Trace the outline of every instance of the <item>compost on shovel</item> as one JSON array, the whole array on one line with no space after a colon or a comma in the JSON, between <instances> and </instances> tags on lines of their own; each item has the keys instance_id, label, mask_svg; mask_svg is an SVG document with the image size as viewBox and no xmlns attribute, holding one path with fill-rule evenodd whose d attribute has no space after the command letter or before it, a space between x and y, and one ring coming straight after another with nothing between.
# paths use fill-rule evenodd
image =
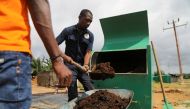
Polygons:
<instances>
[{"instance_id":1,"label":"compost on shovel","mask_svg":"<svg viewBox=\"0 0 190 109\"><path fill-rule=\"evenodd\" d=\"M96 65L93 66L92 71L90 74L91 79L96 80L104 80L108 78L113 78L115 76L115 72L114 68L110 66L110 62L106 62L104 63L100 63Z\"/></svg>"}]
</instances>

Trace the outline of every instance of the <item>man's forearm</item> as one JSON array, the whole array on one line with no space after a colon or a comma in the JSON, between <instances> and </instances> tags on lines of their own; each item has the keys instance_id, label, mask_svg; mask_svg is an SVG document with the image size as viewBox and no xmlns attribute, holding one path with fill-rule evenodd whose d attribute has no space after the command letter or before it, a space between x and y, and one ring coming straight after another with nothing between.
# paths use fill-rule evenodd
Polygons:
<instances>
[{"instance_id":1,"label":"man's forearm","mask_svg":"<svg viewBox=\"0 0 190 109\"><path fill-rule=\"evenodd\" d=\"M36 29L39 35L42 40L47 51L50 56L50 57L54 57L60 55L60 51L56 41L54 35L52 27L51 17L49 4L48 0L28 0L28 6L33 22Z\"/></svg>"},{"instance_id":2,"label":"man's forearm","mask_svg":"<svg viewBox=\"0 0 190 109\"><path fill-rule=\"evenodd\" d=\"M85 53L84 61L84 65L88 65L91 57L91 51L87 51L86 55Z\"/></svg>"},{"instance_id":3,"label":"man's forearm","mask_svg":"<svg viewBox=\"0 0 190 109\"><path fill-rule=\"evenodd\" d=\"M71 58L65 54L66 53L61 52L61 55L65 61L67 58Z\"/></svg>"}]
</instances>

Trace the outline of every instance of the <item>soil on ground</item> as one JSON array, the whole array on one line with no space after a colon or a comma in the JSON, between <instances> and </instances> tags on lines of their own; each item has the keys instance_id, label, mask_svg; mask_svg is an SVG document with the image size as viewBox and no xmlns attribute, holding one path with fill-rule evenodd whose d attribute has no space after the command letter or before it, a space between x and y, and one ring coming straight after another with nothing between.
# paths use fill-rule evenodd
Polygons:
<instances>
[{"instance_id":1,"label":"soil on ground","mask_svg":"<svg viewBox=\"0 0 190 109\"><path fill-rule=\"evenodd\" d=\"M121 98L121 97L109 92L105 90L100 90L98 91L97 91L90 96L87 97L77 102L77 105L73 108L76 109L126 109L126 108L128 105L130 101L130 97L129 99L125 98Z\"/></svg>"},{"instance_id":2,"label":"soil on ground","mask_svg":"<svg viewBox=\"0 0 190 109\"><path fill-rule=\"evenodd\" d=\"M167 101L173 105L174 109L190 109L190 79L184 79L184 83L177 82L173 83L164 83L165 93L166 91L166 97ZM160 83L158 82L154 82L153 85L153 109L162 109L162 108L164 104L163 95L161 89Z\"/></svg>"},{"instance_id":3,"label":"soil on ground","mask_svg":"<svg viewBox=\"0 0 190 109\"><path fill-rule=\"evenodd\" d=\"M114 68L110 66L110 62L106 62L104 63L100 63L96 65L93 66L92 71L90 74L91 79L96 80L104 80L108 78L113 78L115 76L115 72Z\"/></svg>"}]
</instances>

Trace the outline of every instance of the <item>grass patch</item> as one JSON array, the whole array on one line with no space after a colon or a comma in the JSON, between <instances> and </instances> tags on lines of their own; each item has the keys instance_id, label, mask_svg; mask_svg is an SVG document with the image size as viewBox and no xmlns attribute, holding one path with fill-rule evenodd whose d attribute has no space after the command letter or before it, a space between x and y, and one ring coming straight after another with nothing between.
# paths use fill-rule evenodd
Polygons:
<instances>
[{"instance_id":1,"label":"grass patch","mask_svg":"<svg viewBox=\"0 0 190 109\"><path fill-rule=\"evenodd\" d=\"M183 103L185 106L186 107L190 107L190 101L185 101L187 102Z\"/></svg>"}]
</instances>

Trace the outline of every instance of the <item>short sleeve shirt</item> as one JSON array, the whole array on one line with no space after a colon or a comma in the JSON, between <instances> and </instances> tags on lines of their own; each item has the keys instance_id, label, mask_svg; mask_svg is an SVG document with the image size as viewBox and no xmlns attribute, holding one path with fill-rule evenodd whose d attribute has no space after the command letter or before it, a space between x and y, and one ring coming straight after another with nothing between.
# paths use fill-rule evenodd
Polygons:
<instances>
[{"instance_id":1,"label":"short sleeve shirt","mask_svg":"<svg viewBox=\"0 0 190 109\"><path fill-rule=\"evenodd\" d=\"M26 52L31 53L30 47L31 49L30 32L30 28L29 24L28 15L27 0L0 0L0 51L11 51Z\"/></svg>"},{"instance_id":2,"label":"short sleeve shirt","mask_svg":"<svg viewBox=\"0 0 190 109\"><path fill-rule=\"evenodd\" d=\"M73 25L75 26L71 26L64 29L56 39L58 44L60 45L61 43L65 41L66 46L65 50L65 54L69 56L75 61L81 64L85 63L84 62L84 57L86 53L88 50L92 50L93 45L94 37L93 33L91 32L87 29L85 29L81 30L77 28L77 25Z\"/></svg>"}]
</instances>

